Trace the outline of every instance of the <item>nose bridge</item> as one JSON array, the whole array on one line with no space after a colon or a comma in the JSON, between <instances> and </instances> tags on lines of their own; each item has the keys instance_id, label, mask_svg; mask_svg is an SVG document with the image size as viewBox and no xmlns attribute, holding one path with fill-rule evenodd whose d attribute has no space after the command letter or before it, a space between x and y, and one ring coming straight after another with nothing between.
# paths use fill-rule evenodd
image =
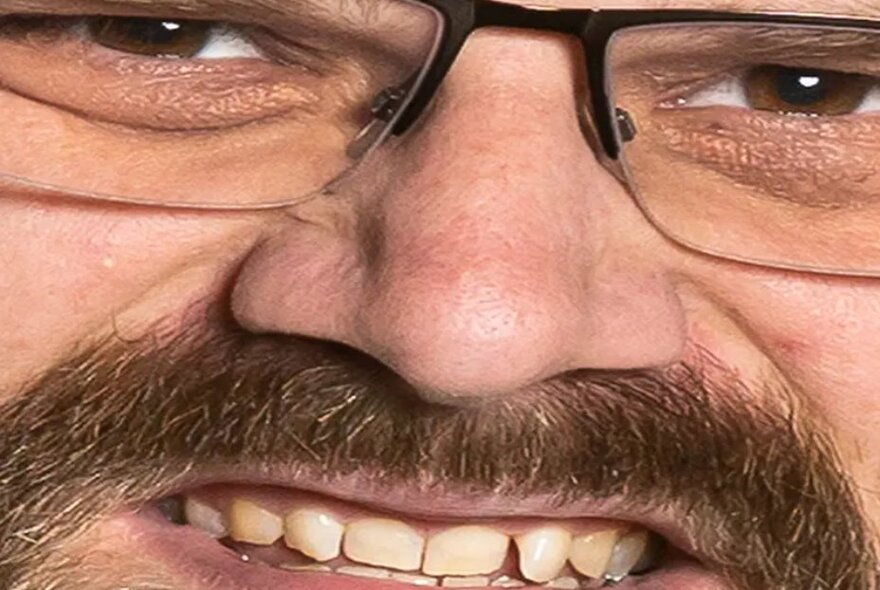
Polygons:
<instances>
[{"instance_id":1,"label":"nose bridge","mask_svg":"<svg viewBox=\"0 0 880 590\"><path fill-rule=\"evenodd\" d=\"M582 69L575 42L550 35L525 35L512 31L486 29L471 38L430 117L429 123L407 138L400 150L395 186L374 203L372 235L381 239L358 324L359 346L373 352L424 391L441 391L448 395L471 396L511 391L583 364L584 335L597 330L596 316L609 311L601 301L587 314L583 307L593 263L600 258L606 234L601 221L609 218L608 205L600 187L612 185L584 142L574 109L576 78ZM600 299L608 299L610 291L595 291ZM540 67L541 77L530 74Z\"/></svg>"},{"instance_id":2,"label":"nose bridge","mask_svg":"<svg viewBox=\"0 0 880 590\"><path fill-rule=\"evenodd\" d=\"M440 45L431 65L408 104L393 126L393 133L399 136L405 134L423 114L440 90L449 72L472 35L488 28L499 28L525 30L535 33L553 33L570 37L579 42L585 78L578 90L583 94L577 106L577 113L581 120L581 127L587 141L607 167L616 168L618 149L615 133L616 121L607 97L606 86L605 54L615 28L606 26L599 9L566 9L548 5L526 6L492 0L479 0L461 3L456 0L429 0L444 16L445 31Z\"/></svg>"},{"instance_id":3,"label":"nose bridge","mask_svg":"<svg viewBox=\"0 0 880 590\"><path fill-rule=\"evenodd\" d=\"M567 9L551 6L528 6L491 0L477 0L474 4L474 29L485 27L498 27L522 29L582 36L594 14L594 10L572 9Z\"/></svg>"},{"instance_id":4,"label":"nose bridge","mask_svg":"<svg viewBox=\"0 0 880 590\"><path fill-rule=\"evenodd\" d=\"M439 399L465 400L520 391L560 373L581 368L618 369L663 365L678 355L683 345L681 310L671 287L641 249L621 242L647 239L644 219L615 179L601 166L584 140L577 114L577 80L584 72L577 40L554 34L487 28L472 36L423 124L376 154L373 162L351 178L352 223L318 241L312 234L284 230L245 267L234 298L237 319L250 329L298 334L343 342L381 360L418 389Z\"/></svg>"},{"instance_id":5,"label":"nose bridge","mask_svg":"<svg viewBox=\"0 0 880 590\"><path fill-rule=\"evenodd\" d=\"M440 42L430 67L418 87L415 94L394 125L393 134L400 135L406 133L419 118L437 93L472 34L486 28L528 29L534 32L557 33L584 38L587 27L593 18L595 10L569 10L548 6L525 7L521 5L490 0L421 0L426 2L438 12L444 29L439 38Z\"/></svg>"}]
</instances>

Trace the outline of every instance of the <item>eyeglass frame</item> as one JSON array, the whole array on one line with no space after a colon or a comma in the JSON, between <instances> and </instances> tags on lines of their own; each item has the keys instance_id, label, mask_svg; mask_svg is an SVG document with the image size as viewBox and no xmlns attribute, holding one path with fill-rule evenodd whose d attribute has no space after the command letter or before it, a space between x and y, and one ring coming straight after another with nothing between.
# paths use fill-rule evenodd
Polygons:
<instances>
[{"instance_id":1,"label":"eyeglass frame","mask_svg":"<svg viewBox=\"0 0 880 590\"><path fill-rule=\"evenodd\" d=\"M581 114L588 119L583 127L586 140L603 166L622 183L642 214L661 235L687 250L721 259L762 267L817 274L857 277L880 277L880 269L864 271L811 266L742 257L692 244L669 231L655 217L635 189L620 157L623 145L635 138L638 131L627 112L612 105L607 62L610 44L617 33L631 28L656 25L719 24L757 24L826 27L845 29L880 30L880 20L843 16L752 11L746 12L681 9L572 9L549 6L527 6L488 0L404 0L431 8L442 19L440 35L430 56L422 68L402 85L385 89L376 97L372 106L373 120L354 143L366 138L361 155L350 169L312 193L310 197L337 194L346 181L371 153L391 136L403 136L424 115L471 34L482 28L498 27L557 33L574 36L580 40L585 56L587 95ZM301 203L300 199L263 204L241 205L200 205L135 201L88 193L89 198L99 201L129 203L152 208L230 211L252 211L288 208ZM24 180L24 185L53 194L73 196L67 190ZM377 122L380 134L370 139L371 129ZM23 180L9 177L14 182Z\"/></svg>"},{"instance_id":2,"label":"eyeglass frame","mask_svg":"<svg viewBox=\"0 0 880 590\"><path fill-rule=\"evenodd\" d=\"M627 29L641 26L707 23L745 23L873 29L880 30L880 20L863 19L843 16L807 15L784 12L742 12L678 9L646 10L642 9L573 9L527 6L488 0L407 0L414 3L426 5L436 10L443 20L443 34L431 63L427 66L416 90L399 113L395 113L396 121L392 129L392 135L400 136L410 129L430 104L471 34L482 28L499 27L558 33L575 36L581 40L585 54L591 104L590 109L605 155L614 161L618 159L622 139L631 131L619 127L627 124L624 117L618 117L610 103L606 60L609 46L615 34Z\"/></svg>"},{"instance_id":3,"label":"eyeglass frame","mask_svg":"<svg viewBox=\"0 0 880 590\"><path fill-rule=\"evenodd\" d=\"M499 27L575 35L581 42L585 55L588 97L585 106L590 125L584 129L588 141L603 165L622 183L642 214L660 234L687 250L721 259L757 266L813 274L855 277L880 277L880 269L866 271L818 267L743 257L692 244L664 228L633 188L630 177L621 161L622 146L636 137L638 130L627 112L612 104L607 62L609 46L616 34L631 28L656 25L719 24L757 24L826 27L845 29L880 30L880 20L842 16L751 11L745 12L680 9L572 9L547 6L527 6L488 0L409 0L433 8L443 19L443 33L433 59L422 73L418 86L405 102L397 105L382 104L387 116L395 118L388 136L402 136L419 120L429 106L471 34L482 28Z\"/></svg>"}]
</instances>

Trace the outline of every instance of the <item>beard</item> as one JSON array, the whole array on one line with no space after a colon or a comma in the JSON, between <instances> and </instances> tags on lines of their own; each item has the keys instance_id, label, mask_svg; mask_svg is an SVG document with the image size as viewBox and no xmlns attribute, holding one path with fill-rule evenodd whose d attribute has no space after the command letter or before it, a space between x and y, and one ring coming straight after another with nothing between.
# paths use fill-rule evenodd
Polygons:
<instances>
[{"instance_id":1,"label":"beard","mask_svg":"<svg viewBox=\"0 0 880 590\"><path fill-rule=\"evenodd\" d=\"M558 506L584 499L615 499L633 511L660 510L675 516L706 566L740 590L863 590L875 587L878 564L866 517L823 423L804 408L793 391L776 384L750 389L706 354L698 366L679 365L662 371L574 371L523 391L467 408L432 404L382 364L343 346L290 337L254 335L226 327L214 330L194 329L160 344L152 340L99 343L48 370L0 406L0 583L11 590L97 588L101 572L84 568L85 556L70 550L102 521L156 500L185 484L192 473L206 466L266 469L281 465L334 477L367 472L381 485L418 481L428 494L433 485L513 497L550 496ZM133 579L103 588L166 587L136 585Z\"/></svg>"}]
</instances>

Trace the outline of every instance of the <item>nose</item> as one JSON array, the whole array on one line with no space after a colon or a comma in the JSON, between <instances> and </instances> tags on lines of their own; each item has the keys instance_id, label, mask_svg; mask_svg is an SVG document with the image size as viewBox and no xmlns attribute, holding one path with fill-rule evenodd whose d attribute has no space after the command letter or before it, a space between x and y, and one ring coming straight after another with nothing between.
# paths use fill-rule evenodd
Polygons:
<instances>
[{"instance_id":1,"label":"nose","mask_svg":"<svg viewBox=\"0 0 880 590\"><path fill-rule=\"evenodd\" d=\"M472 36L427 118L404 139L384 149L332 205L312 203L249 257L234 288L233 311L240 324L254 331L306 336L345 343L379 359L431 399L452 402L510 394L575 369L619 369L660 366L678 359L685 341L681 306L659 253L665 248L618 183L597 161L583 137L577 110L579 80L582 76L580 46L565 38L492 29Z\"/></svg>"}]
</instances>

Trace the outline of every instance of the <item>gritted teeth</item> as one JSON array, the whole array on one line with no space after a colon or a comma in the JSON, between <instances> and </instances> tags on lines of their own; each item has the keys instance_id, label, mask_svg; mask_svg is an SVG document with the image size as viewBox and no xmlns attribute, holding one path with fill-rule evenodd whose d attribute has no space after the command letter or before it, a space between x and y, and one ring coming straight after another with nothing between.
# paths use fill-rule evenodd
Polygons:
<instances>
[{"instance_id":1,"label":"gritted teeth","mask_svg":"<svg viewBox=\"0 0 880 590\"><path fill-rule=\"evenodd\" d=\"M218 539L223 538L229 535L223 514L218 510L208 504L202 502L195 498L189 497L184 500L184 513L186 522L198 528L212 537Z\"/></svg>"},{"instance_id":2,"label":"gritted teeth","mask_svg":"<svg viewBox=\"0 0 880 590\"><path fill-rule=\"evenodd\" d=\"M492 573L500 569L506 559L510 543L510 536L486 526L472 525L465 525L451 528L432 535L427 543L422 570L429 575L469 576Z\"/></svg>"},{"instance_id":3,"label":"gritted teeth","mask_svg":"<svg viewBox=\"0 0 880 590\"><path fill-rule=\"evenodd\" d=\"M516 537L516 541L520 558L520 570L527 579L537 582L550 582L558 578L566 564L570 554L572 542L572 535L564 528L557 526L535 529Z\"/></svg>"},{"instance_id":4,"label":"gritted teeth","mask_svg":"<svg viewBox=\"0 0 880 590\"><path fill-rule=\"evenodd\" d=\"M575 578L566 576L567 577L560 577L548 582L544 587L564 590L576 590L581 586L579 581Z\"/></svg>"},{"instance_id":5,"label":"gritted teeth","mask_svg":"<svg viewBox=\"0 0 880 590\"><path fill-rule=\"evenodd\" d=\"M574 568L582 575L593 578L601 578L607 570L613 550L616 545L621 533L620 529L612 529L578 536L573 539L569 554L569 560Z\"/></svg>"},{"instance_id":6,"label":"gritted teeth","mask_svg":"<svg viewBox=\"0 0 880 590\"><path fill-rule=\"evenodd\" d=\"M289 513L285 519L285 543L287 547L299 551L308 557L320 562L333 560L340 556L345 526L331 516L320 511L308 509L300 509Z\"/></svg>"},{"instance_id":7,"label":"gritted teeth","mask_svg":"<svg viewBox=\"0 0 880 590\"><path fill-rule=\"evenodd\" d=\"M647 531L635 531L624 536L617 542L612 551L611 556L607 565L605 575L613 579L623 578L635 567L647 549L648 545L648 535Z\"/></svg>"},{"instance_id":8,"label":"gritted teeth","mask_svg":"<svg viewBox=\"0 0 880 590\"><path fill-rule=\"evenodd\" d=\"M345 528L343 551L347 558L356 562L404 571L414 571L419 569L425 549L425 539L418 531L403 522L384 518L369 518L354 521Z\"/></svg>"},{"instance_id":9,"label":"gritted teeth","mask_svg":"<svg viewBox=\"0 0 880 590\"><path fill-rule=\"evenodd\" d=\"M284 525L282 517L248 500L235 498L227 511L228 524L231 538L236 541L265 546L272 545L284 536Z\"/></svg>"},{"instance_id":10,"label":"gritted teeth","mask_svg":"<svg viewBox=\"0 0 880 590\"><path fill-rule=\"evenodd\" d=\"M658 538L646 530L616 522L585 522L522 523L463 524L444 526L434 523L414 523L387 517L368 516L366 511L343 506L339 502L309 497L300 501L272 501L256 495L192 494L180 502L187 523L238 551L244 560L260 562L294 572L310 572L392 580L415 586L519 588L537 584L562 590L602 587L604 582L617 582L632 574L642 572L656 564Z\"/></svg>"}]
</instances>

